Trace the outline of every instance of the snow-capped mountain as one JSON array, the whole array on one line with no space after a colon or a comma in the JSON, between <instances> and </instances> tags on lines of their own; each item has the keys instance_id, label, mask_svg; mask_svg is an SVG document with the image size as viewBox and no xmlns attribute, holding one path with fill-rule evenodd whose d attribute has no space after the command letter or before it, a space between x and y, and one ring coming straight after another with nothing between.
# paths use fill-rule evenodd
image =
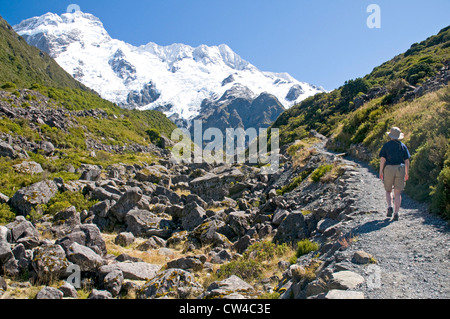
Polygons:
<instances>
[{"instance_id":1,"label":"snow-capped mountain","mask_svg":"<svg viewBox=\"0 0 450 319\"><path fill-rule=\"evenodd\" d=\"M286 109L308 97L324 90L308 83L298 81L286 73L277 73L263 72L243 59L225 44L211 47L204 45L195 48L182 44L174 44L167 46L161 46L151 42L146 45L137 47L116 39L111 38L100 20L91 14L78 11L59 15L51 13L25 20L14 28L27 42L50 54L64 69L82 83L96 91L104 98L125 107L141 109L160 109L170 117L190 120L199 115L202 103L205 99L211 100L218 99L226 92L236 85L246 87L257 96L266 92L276 97Z\"/></svg>"}]
</instances>

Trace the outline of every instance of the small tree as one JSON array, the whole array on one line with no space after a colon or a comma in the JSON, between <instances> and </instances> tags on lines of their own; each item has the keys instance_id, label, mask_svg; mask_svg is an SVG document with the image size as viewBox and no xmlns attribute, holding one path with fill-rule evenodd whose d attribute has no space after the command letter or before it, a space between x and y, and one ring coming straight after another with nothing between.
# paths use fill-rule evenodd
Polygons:
<instances>
[{"instance_id":1,"label":"small tree","mask_svg":"<svg viewBox=\"0 0 450 319\"><path fill-rule=\"evenodd\" d=\"M151 128L146 131L147 134L153 144L157 145L159 144L161 140L161 136L160 132L156 129L155 128Z\"/></svg>"},{"instance_id":2,"label":"small tree","mask_svg":"<svg viewBox=\"0 0 450 319\"><path fill-rule=\"evenodd\" d=\"M341 96L347 101L350 101L355 97L361 92L365 94L366 93L368 92L369 88L367 81L361 78L356 78L358 79L346 81L343 87L341 92Z\"/></svg>"}]
</instances>

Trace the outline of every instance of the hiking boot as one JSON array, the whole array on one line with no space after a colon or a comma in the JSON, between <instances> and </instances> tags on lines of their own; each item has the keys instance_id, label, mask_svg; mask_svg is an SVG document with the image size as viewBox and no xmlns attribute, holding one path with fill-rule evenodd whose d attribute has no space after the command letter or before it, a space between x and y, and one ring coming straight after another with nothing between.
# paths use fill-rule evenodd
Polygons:
<instances>
[{"instance_id":1,"label":"hiking boot","mask_svg":"<svg viewBox=\"0 0 450 319\"><path fill-rule=\"evenodd\" d=\"M399 214L397 213L395 213L393 219L393 221L398 221L399 219Z\"/></svg>"},{"instance_id":2,"label":"hiking boot","mask_svg":"<svg viewBox=\"0 0 450 319\"><path fill-rule=\"evenodd\" d=\"M387 217L392 217L393 213L393 208L391 207L389 207L387 211Z\"/></svg>"}]
</instances>

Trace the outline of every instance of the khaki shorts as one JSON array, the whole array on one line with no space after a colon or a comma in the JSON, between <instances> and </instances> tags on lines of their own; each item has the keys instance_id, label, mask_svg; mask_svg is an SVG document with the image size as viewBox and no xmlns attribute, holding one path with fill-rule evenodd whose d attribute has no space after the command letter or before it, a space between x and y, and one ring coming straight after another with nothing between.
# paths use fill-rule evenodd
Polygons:
<instances>
[{"instance_id":1,"label":"khaki shorts","mask_svg":"<svg viewBox=\"0 0 450 319\"><path fill-rule=\"evenodd\" d=\"M391 192L393 188L399 191L403 191L405 187L405 166L403 165L387 165L384 169L384 185L385 189L387 192Z\"/></svg>"}]
</instances>

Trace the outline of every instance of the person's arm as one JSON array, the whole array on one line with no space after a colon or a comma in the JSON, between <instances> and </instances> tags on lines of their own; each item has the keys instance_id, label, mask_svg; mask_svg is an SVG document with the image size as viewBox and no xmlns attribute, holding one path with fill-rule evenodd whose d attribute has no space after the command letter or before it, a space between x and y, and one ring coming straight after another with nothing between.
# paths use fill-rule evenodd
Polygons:
<instances>
[{"instance_id":1,"label":"person's arm","mask_svg":"<svg viewBox=\"0 0 450 319\"><path fill-rule=\"evenodd\" d=\"M408 181L409 179L409 174L410 160L408 159L406 160L405 161L405 181Z\"/></svg>"},{"instance_id":2,"label":"person's arm","mask_svg":"<svg viewBox=\"0 0 450 319\"><path fill-rule=\"evenodd\" d=\"M381 156L380 162L380 166L379 175L381 180L383 180L384 176L384 170L386 162L386 158L382 157Z\"/></svg>"}]
</instances>

